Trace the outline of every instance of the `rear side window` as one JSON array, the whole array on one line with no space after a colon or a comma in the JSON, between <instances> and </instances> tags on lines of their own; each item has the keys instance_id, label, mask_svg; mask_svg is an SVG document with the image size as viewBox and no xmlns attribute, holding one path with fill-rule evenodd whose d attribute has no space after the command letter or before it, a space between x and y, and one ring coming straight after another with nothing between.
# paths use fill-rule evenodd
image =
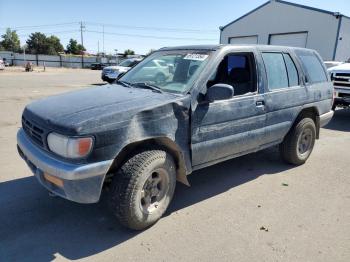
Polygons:
<instances>
[{"instance_id":1,"label":"rear side window","mask_svg":"<svg viewBox=\"0 0 350 262\"><path fill-rule=\"evenodd\" d=\"M312 53L302 53L298 54L298 58L299 57L308 77L307 82L315 83L328 81L327 78L326 74L320 60Z\"/></svg>"},{"instance_id":2,"label":"rear side window","mask_svg":"<svg viewBox=\"0 0 350 262\"><path fill-rule=\"evenodd\" d=\"M281 53L262 53L262 55L264 62L266 70L268 81L268 86L270 91L277 89L284 88L289 86L288 81L288 77L286 68L283 56Z\"/></svg>"},{"instance_id":3,"label":"rear side window","mask_svg":"<svg viewBox=\"0 0 350 262\"><path fill-rule=\"evenodd\" d=\"M299 79L297 70L295 65L293 61L290 56L291 55L285 54L283 54L283 55L287 69L288 76L289 80L289 86L298 86L299 84Z\"/></svg>"}]
</instances>

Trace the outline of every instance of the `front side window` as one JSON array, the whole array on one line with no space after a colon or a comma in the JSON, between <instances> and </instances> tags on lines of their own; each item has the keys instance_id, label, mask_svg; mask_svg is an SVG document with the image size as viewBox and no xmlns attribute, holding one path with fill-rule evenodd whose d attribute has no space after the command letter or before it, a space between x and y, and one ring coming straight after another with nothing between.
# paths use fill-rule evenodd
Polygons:
<instances>
[{"instance_id":1,"label":"front side window","mask_svg":"<svg viewBox=\"0 0 350 262\"><path fill-rule=\"evenodd\" d=\"M268 87L270 91L277 89L284 88L289 86L288 80L288 76L287 72L286 67L282 53L262 53L262 56L264 61L267 77L268 83Z\"/></svg>"},{"instance_id":2,"label":"front side window","mask_svg":"<svg viewBox=\"0 0 350 262\"><path fill-rule=\"evenodd\" d=\"M234 96L244 95L256 92L257 90L256 80L255 59L253 53L233 53L225 56L209 80L207 84L207 88L219 83L231 85L234 89Z\"/></svg>"},{"instance_id":3,"label":"front side window","mask_svg":"<svg viewBox=\"0 0 350 262\"><path fill-rule=\"evenodd\" d=\"M324 69L322 65L320 60L314 54L310 52L306 53L307 52L298 54L298 56L307 74L308 78L307 80L312 83L325 82L327 81L327 77Z\"/></svg>"},{"instance_id":4,"label":"front side window","mask_svg":"<svg viewBox=\"0 0 350 262\"><path fill-rule=\"evenodd\" d=\"M136 87L141 83L155 86L163 91L182 93L190 89L200 71L204 68L210 56L210 52L201 50L186 51L168 51L167 53L163 52L155 52L137 65L119 79Z\"/></svg>"}]
</instances>

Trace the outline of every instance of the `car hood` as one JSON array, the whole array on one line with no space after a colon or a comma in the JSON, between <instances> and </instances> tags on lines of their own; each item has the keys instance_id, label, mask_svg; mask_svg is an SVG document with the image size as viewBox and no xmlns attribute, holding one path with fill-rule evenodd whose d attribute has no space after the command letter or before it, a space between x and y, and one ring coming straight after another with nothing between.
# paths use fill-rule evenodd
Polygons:
<instances>
[{"instance_id":1,"label":"car hood","mask_svg":"<svg viewBox=\"0 0 350 262\"><path fill-rule=\"evenodd\" d=\"M107 85L100 87L85 88L81 90L50 97L36 101L28 105L25 109L23 115L26 119L30 119L42 127L57 131L63 134L72 135L87 133L98 130L103 126L110 125L117 125L129 121L136 114L141 111L148 110L179 100L182 96L169 93L158 93L148 89L130 88L115 84L113 85Z\"/></svg>"},{"instance_id":2,"label":"car hood","mask_svg":"<svg viewBox=\"0 0 350 262\"><path fill-rule=\"evenodd\" d=\"M329 68L328 71L332 73L335 72L349 72L350 74L350 63L345 63L343 64Z\"/></svg>"}]
</instances>

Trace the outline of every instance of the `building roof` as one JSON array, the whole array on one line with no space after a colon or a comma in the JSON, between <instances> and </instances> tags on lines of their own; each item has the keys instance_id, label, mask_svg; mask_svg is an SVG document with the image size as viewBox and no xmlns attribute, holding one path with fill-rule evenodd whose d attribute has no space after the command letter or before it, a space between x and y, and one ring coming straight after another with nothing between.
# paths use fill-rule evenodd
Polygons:
<instances>
[{"instance_id":1,"label":"building roof","mask_svg":"<svg viewBox=\"0 0 350 262\"><path fill-rule=\"evenodd\" d=\"M344 15L338 12L334 12L322 9L312 7L294 3L281 0L270 0L261 5L249 12L231 22L220 28L221 31L232 24L251 14L265 6L271 3L271 2L275 2L279 3L293 6L301 8L310 10L327 14L334 16L342 16L348 18L350 18L350 17Z\"/></svg>"}]
</instances>

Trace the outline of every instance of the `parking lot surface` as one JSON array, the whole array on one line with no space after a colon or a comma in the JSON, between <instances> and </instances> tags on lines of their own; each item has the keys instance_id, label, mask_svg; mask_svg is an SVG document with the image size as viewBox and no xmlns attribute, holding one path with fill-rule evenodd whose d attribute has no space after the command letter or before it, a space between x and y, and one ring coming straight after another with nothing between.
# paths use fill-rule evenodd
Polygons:
<instances>
[{"instance_id":1,"label":"parking lot surface","mask_svg":"<svg viewBox=\"0 0 350 262\"><path fill-rule=\"evenodd\" d=\"M16 151L16 133L21 124L21 112L26 104L36 99L93 85L101 85L100 71L57 69L27 73L18 70L0 72L0 261L48 261L53 260L122 261L350 261L350 110L337 110L333 119L326 127L321 129L321 139L317 141L313 153L305 165L296 167L285 164L280 160L277 149L273 148L231 160L193 173L189 178L191 188L178 183L173 201L165 216L154 226L142 232L136 232L124 229L115 220L106 207L105 201L91 205L83 205L48 196L48 192L40 186Z\"/></svg>"}]
</instances>

